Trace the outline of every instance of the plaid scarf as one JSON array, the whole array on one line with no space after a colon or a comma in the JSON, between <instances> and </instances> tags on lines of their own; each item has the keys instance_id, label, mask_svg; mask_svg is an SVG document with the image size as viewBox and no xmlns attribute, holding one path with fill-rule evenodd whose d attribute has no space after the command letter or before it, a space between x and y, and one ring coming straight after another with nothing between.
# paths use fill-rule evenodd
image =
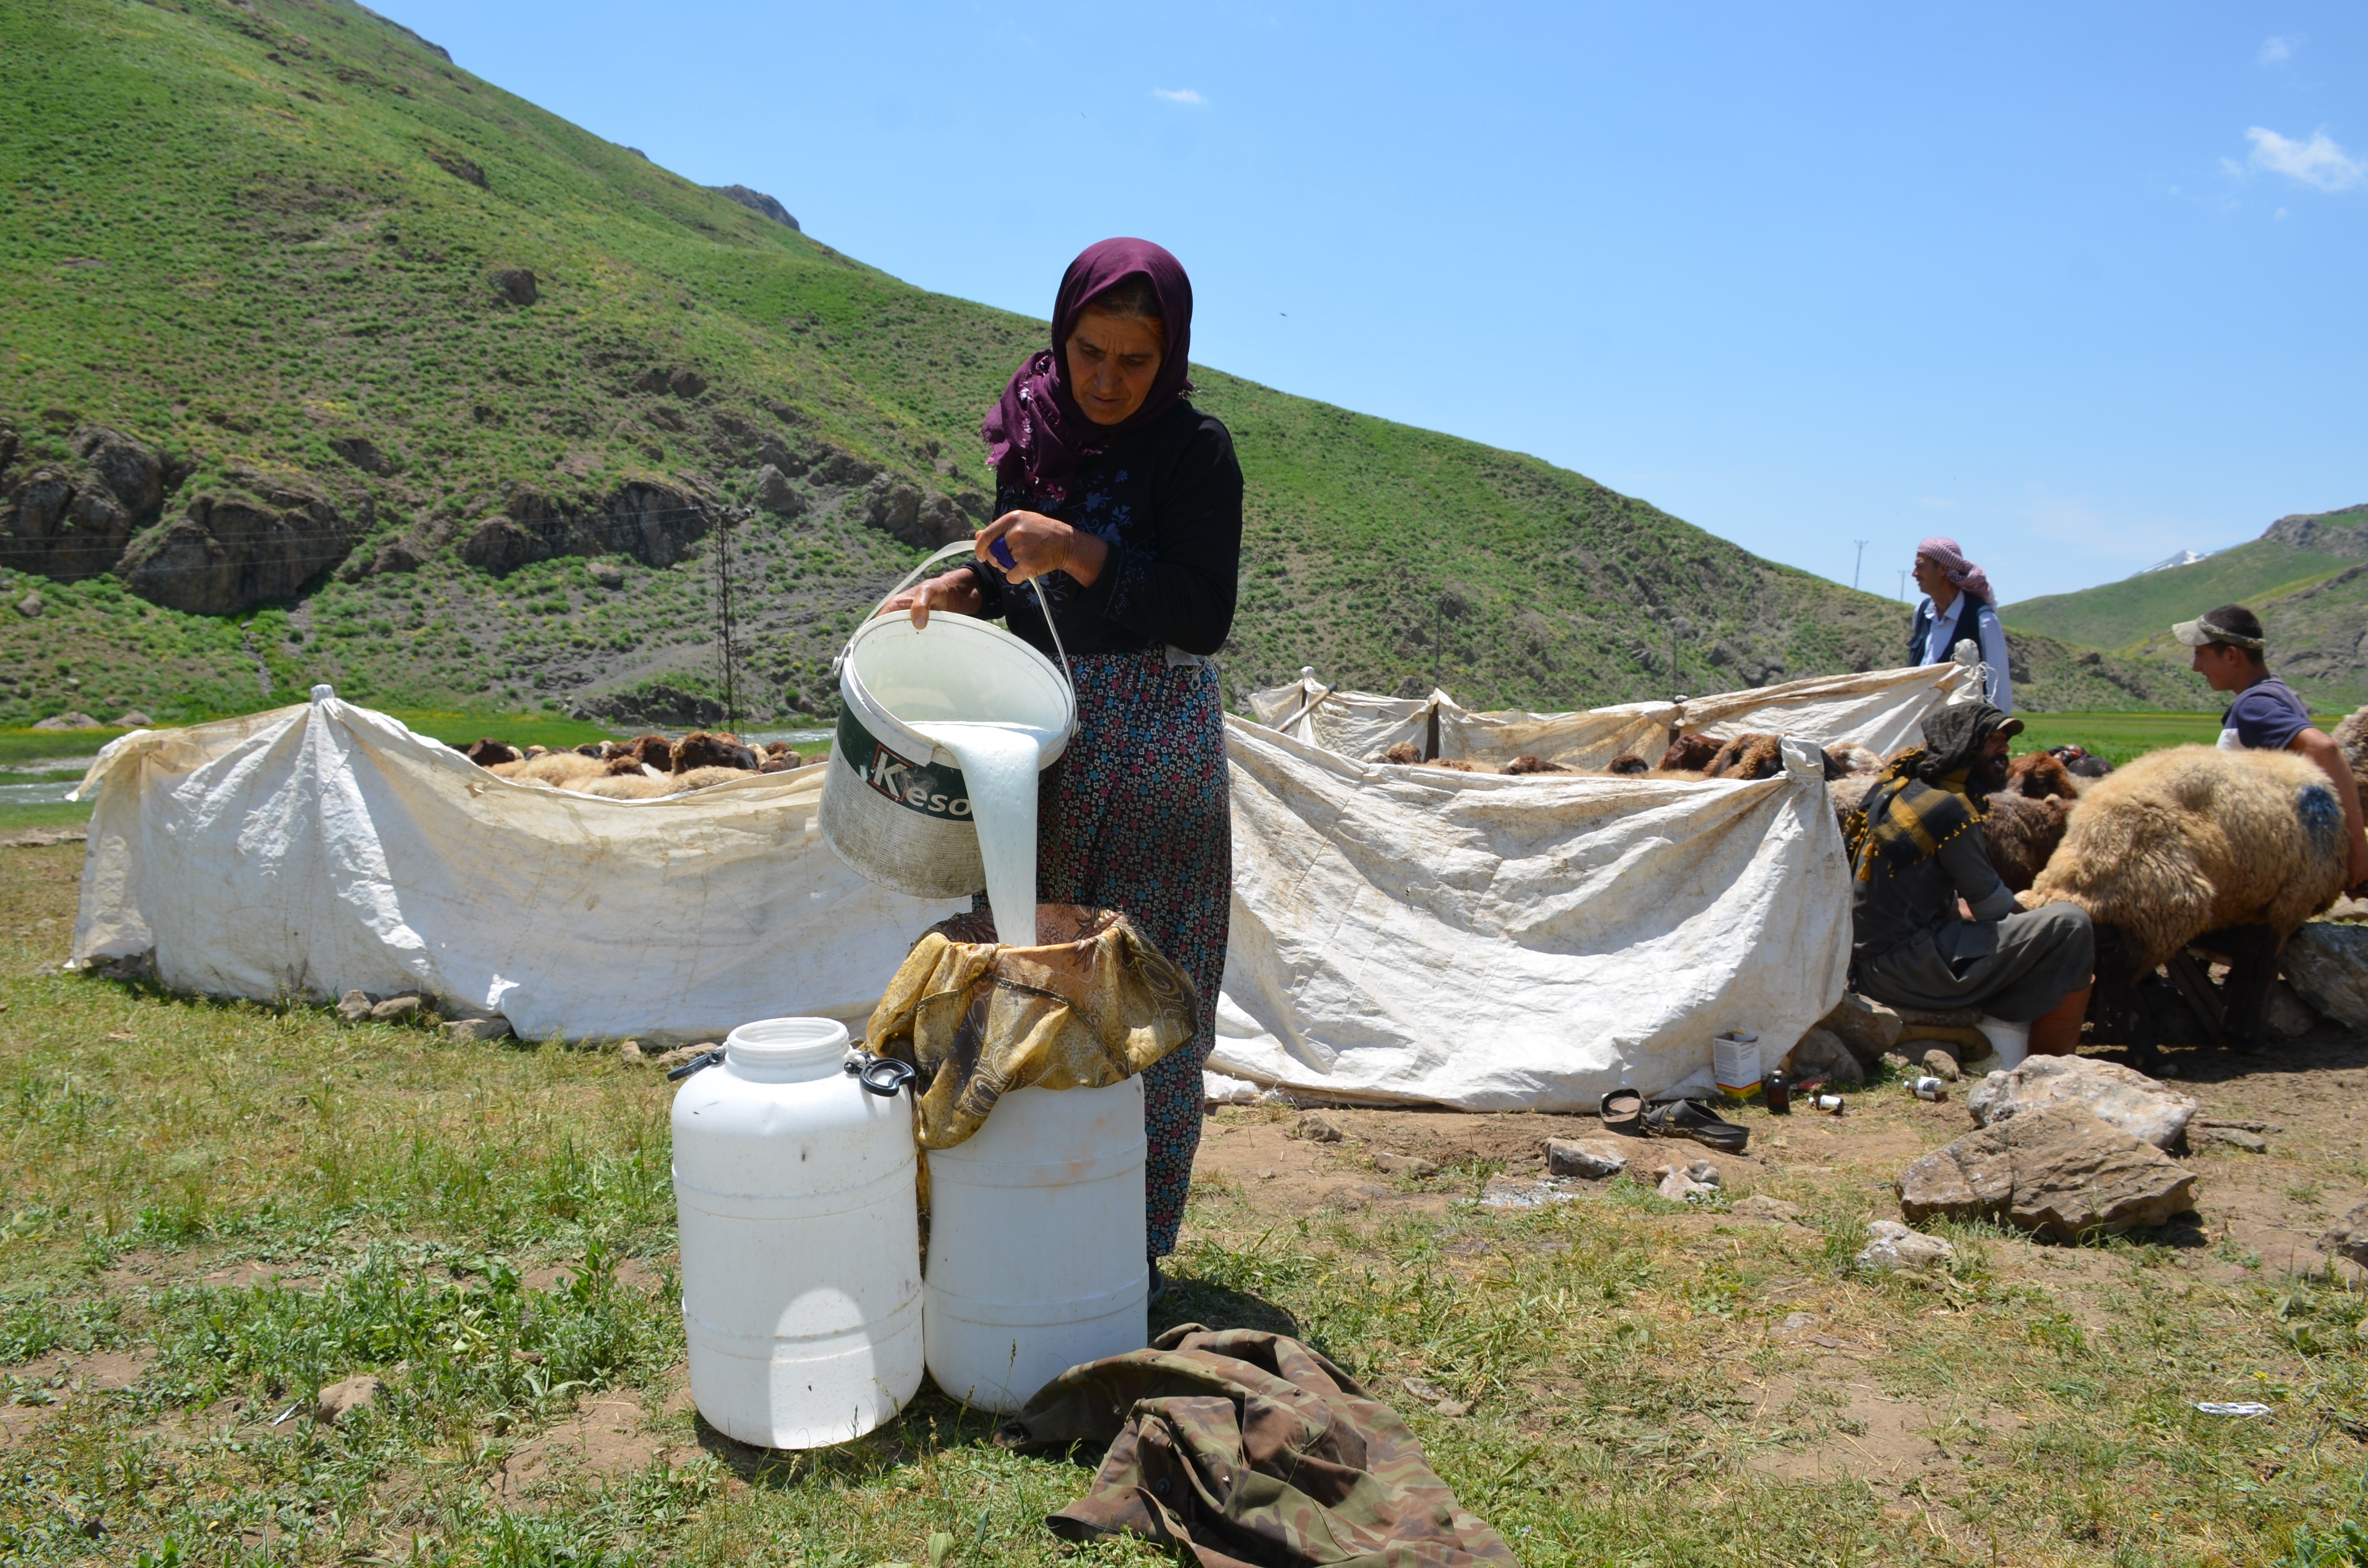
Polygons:
<instances>
[{"instance_id":1,"label":"plaid scarf","mask_svg":"<svg viewBox=\"0 0 2368 1568\"><path fill-rule=\"evenodd\" d=\"M1899 754L1844 826L1845 842L1858 881L1872 881L1878 863L1892 877L1930 857L1956 835L1980 825L1987 814L1986 802L1967 793L1967 778L2004 715L1986 701L1945 707L1924 720L1925 746Z\"/></svg>"}]
</instances>

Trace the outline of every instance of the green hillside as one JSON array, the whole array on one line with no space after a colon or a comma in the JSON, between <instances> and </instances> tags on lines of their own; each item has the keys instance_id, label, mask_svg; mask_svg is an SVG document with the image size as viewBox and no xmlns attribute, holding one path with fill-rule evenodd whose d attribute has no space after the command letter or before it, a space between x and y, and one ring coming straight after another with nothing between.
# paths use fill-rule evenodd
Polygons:
<instances>
[{"instance_id":1,"label":"green hillside","mask_svg":"<svg viewBox=\"0 0 2368 1568\"><path fill-rule=\"evenodd\" d=\"M721 716L720 589L736 610L737 711L754 721L832 711L828 661L860 612L932 541L962 536L992 506L976 422L1042 324L912 288L468 75L397 28L340 0L0 0L10 89L0 100L0 724L137 707L165 720L281 702L316 680L385 707L563 711L620 724ZM1896 660L1903 608L1759 559L1639 501L1532 459L1345 412L1194 366L1202 403L1232 426L1250 486L1242 615L1222 661L1234 693L1316 665L1330 680L1410 692L1439 677L1468 703L1549 708L1747 685ZM2023 636L2016 673L2027 706L2070 709L2204 705L2192 676Z\"/></svg>"}]
</instances>

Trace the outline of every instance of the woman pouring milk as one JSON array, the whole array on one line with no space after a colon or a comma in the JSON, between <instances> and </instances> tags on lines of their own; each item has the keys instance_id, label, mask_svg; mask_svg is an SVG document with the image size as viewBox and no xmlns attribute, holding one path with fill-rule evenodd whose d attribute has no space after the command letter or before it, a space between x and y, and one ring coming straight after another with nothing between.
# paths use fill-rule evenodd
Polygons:
<instances>
[{"instance_id":1,"label":"woman pouring milk","mask_svg":"<svg viewBox=\"0 0 2368 1568\"><path fill-rule=\"evenodd\" d=\"M1231 865L1222 695L1212 656L1227 639L1236 600L1244 483L1226 427L1186 400L1192 294L1184 269L1167 250L1144 240L1119 238L1091 245L1067 267L1055 298L1051 346L1020 366L982 427L997 476L997 517L976 535L975 560L888 601L921 626L932 609L995 619L1049 656L1055 649L1034 592L1019 585L1040 579L1074 673L1079 727L1041 796L1038 876L1040 900L1115 909L1193 979L1200 1010L1194 1040L1145 1072L1147 1243L1153 1264L1174 1250L1201 1131L1203 1063L1211 1051L1227 940Z\"/></svg>"}]
</instances>

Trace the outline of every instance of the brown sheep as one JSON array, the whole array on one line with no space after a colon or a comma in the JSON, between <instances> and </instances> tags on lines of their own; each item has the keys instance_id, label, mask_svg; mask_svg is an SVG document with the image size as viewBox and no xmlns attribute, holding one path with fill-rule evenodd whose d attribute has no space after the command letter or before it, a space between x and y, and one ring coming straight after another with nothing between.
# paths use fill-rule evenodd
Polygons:
<instances>
[{"instance_id":1,"label":"brown sheep","mask_svg":"<svg viewBox=\"0 0 2368 1568\"><path fill-rule=\"evenodd\" d=\"M688 792L757 776L757 769L745 769L718 766L707 766L675 774L670 780L673 792Z\"/></svg>"},{"instance_id":2,"label":"brown sheep","mask_svg":"<svg viewBox=\"0 0 2368 1568\"><path fill-rule=\"evenodd\" d=\"M1865 798L1881 780L1880 774L1853 772L1828 784L1828 795L1839 823L1847 830L1847 820L1861 807Z\"/></svg>"},{"instance_id":3,"label":"brown sheep","mask_svg":"<svg viewBox=\"0 0 2368 1568\"><path fill-rule=\"evenodd\" d=\"M1774 734L1748 733L1729 739L1702 769L1704 778L1750 780L1775 777L1784 769L1780 739Z\"/></svg>"},{"instance_id":4,"label":"brown sheep","mask_svg":"<svg viewBox=\"0 0 2368 1568\"><path fill-rule=\"evenodd\" d=\"M1468 773L1477 771L1471 762L1457 759L1435 758L1423 763L1421 766L1448 770Z\"/></svg>"},{"instance_id":5,"label":"brown sheep","mask_svg":"<svg viewBox=\"0 0 2368 1568\"><path fill-rule=\"evenodd\" d=\"M2032 799L2057 798L2067 801L2078 799L2080 787L2063 761L2048 751L2036 751L2016 757L2009 764L2005 792Z\"/></svg>"},{"instance_id":6,"label":"brown sheep","mask_svg":"<svg viewBox=\"0 0 2368 1568\"><path fill-rule=\"evenodd\" d=\"M1513 776L1567 773L1572 769L1546 761L1533 755L1523 755L1516 757L1498 770L1505 775Z\"/></svg>"},{"instance_id":7,"label":"brown sheep","mask_svg":"<svg viewBox=\"0 0 2368 1568\"><path fill-rule=\"evenodd\" d=\"M760 765L759 771L767 774L791 771L804 766L804 760L799 752L785 750L768 755Z\"/></svg>"},{"instance_id":8,"label":"brown sheep","mask_svg":"<svg viewBox=\"0 0 2368 1568\"><path fill-rule=\"evenodd\" d=\"M1634 753L1622 753L1611 759L1605 768L1606 773L1614 776L1629 776L1644 774L1651 770L1651 765Z\"/></svg>"},{"instance_id":9,"label":"brown sheep","mask_svg":"<svg viewBox=\"0 0 2368 1568\"><path fill-rule=\"evenodd\" d=\"M613 743L604 742L586 742L574 748L578 754L597 760L607 761L611 754L609 749Z\"/></svg>"},{"instance_id":10,"label":"brown sheep","mask_svg":"<svg viewBox=\"0 0 2368 1568\"><path fill-rule=\"evenodd\" d=\"M693 732L674 746L672 771L678 776L699 769L719 767L753 771L758 767L758 760L754 751L727 734Z\"/></svg>"},{"instance_id":11,"label":"brown sheep","mask_svg":"<svg viewBox=\"0 0 2368 1568\"><path fill-rule=\"evenodd\" d=\"M557 751L527 759L501 771L515 781L543 784L562 788L572 788L602 777L607 766L572 751Z\"/></svg>"},{"instance_id":12,"label":"brown sheep","mask_svg":"<svg viewBox=\"0 0 2368 1568\"><path fill-rule=\"evenodd\" d=\"M1994 869L2009 890L2019 893L2030 888L2063 840L2072 801L2065 796L2032 797L2004 790L1990 795L1983 828L1985 846Z\"/></svg>"},{"instance_id":13,"label":"brown sheep","mask_svg":"<svg viewBox=\"0 0 2368 1568\"><path fill-rule=\"evenodd\" d=\"M2364 801L2368 801L2368 706L2363 706L2346 717L2335 727L2331 736L2346 759Z\"/></svg>"},{"instance_id":14,"label":"brown sheep","mask_svg":"<svg viewBox=\"0 0 2368 1568\"><path fill-rule=\"evenodd\" d=\"M604 766L605 771L611 777L640 776L643 773L643 766L634 752L628 750L607 760Z\"/></svg>"},{"instance_id":15,"label":"brown sheep","mask_svg":"<svg viewBox=\"0 0 2368 1568\"><path fill-rule=\"evenodd\" d=\"M2086 909L2098 929L2098 1007L2128 1042L2135 1062L2148 1072L2159 1069L2152 1031L2135 990L2142 977L2207 934L2232 962L2226 988L2226 1027L2240 1043L2257 1039L2278 951L2294 930L2340 893L2347 867L2344 812L2331 782L2313 763L2294 754L2187 745L2151 753L2085 789L2059 848L2021 900L2029 906L2061 900Z\"/></svg>"},{"instance_id":16,"label":"brown sheep","mask_svg":"<svg viewBox=\"0 0 2368 1568\"><path fill-rule=\"evenodd\" d=\"M1880 756L1865 745L1844 742L1824 749L1826 776L1829 781L1850 774L1878 774L1883 770L1884 761Z\"/></svg>"},{"instance_id":17,"label":"brown sheep","mask_svg":"<svg viewBox=\"0 0 2368 1568\"><path fill-rule=\"evenodd\" d=\"M492 738L481 738L461 750L470 760L481 767L489 768L500 764L515 763L523 760L519 752Z\"/></svg>"},{"instance_id":18,"label":"brown sheep","mask_svg":"<svg viewBox=\"0 0 2368 1568\"><path fill-rule=\"evenodd\" d=\"M1393 765L1410 766L1421 763L1423 759L1420 748L1409 742L1400 742L1392 745L1383 753L1383 760Z\"/></svg>"},{"instance_id":19,"label":"brown sheep","mask_svg":"<svg viewBox=\"0 0 2368 1568\"><path fill-rule=\"evenodd\" d=\"M672 771L674 756L674 743L662 734L645 733L626 744L625 750L641 764L656 767L662 772Z\"/></svg>"},{"instance_id":20,"label":"brown sheep","mask_svg":"<svg viewBox=\"0 0 2368 1568\"><path fill-rule=\"evenodd\" d=\"M1662 756L1654 766L1659 771L1701 771L1721 750L1721 743L1710 737L1696 733L1686 733L1674 738Z\"/></svg>"},{"instance_id":21,"label":"brown sheep","mask_svg":"<svg viewBox=\"0 0 2368 1568\"><path fill-rule=\"evenodd\" d=\"M539 744L529 744L525 749L524 755L527 759L531 760L550 754L551 748Z\"/></svg>"},{"instance_id":22,"label":"brown sheep","mask_svg":"<svg viewBox=\"0 0 2368 1568\"><path fill-rule=\"evenodd\" d=\"M672 786L637 771L630 774L602 777L585 783L577 792L589 796L616 800L642 800L661 798L674 792Z\"/></svg>"}]
</instances>

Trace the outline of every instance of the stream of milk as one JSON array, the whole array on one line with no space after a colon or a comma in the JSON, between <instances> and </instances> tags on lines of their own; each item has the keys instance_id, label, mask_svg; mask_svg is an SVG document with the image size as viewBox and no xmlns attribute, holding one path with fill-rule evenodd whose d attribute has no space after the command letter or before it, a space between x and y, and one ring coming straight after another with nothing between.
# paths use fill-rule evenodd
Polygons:
<instances>
[{"instance_id":1,"label":"stream of milk","mask_svg":"<svg viewBox=\"0 0 2368 1568\"><path fill-rule=\"evenodd\" d=\"M1056 737L1055 733L1017 723L955 721L915 722L910 727L953 753L965 778L999 943L1030 948L1037 945L1035 916L1037 905L1037 821L1040 772L1043 744Z\"/></svg>"}]
</instances>

